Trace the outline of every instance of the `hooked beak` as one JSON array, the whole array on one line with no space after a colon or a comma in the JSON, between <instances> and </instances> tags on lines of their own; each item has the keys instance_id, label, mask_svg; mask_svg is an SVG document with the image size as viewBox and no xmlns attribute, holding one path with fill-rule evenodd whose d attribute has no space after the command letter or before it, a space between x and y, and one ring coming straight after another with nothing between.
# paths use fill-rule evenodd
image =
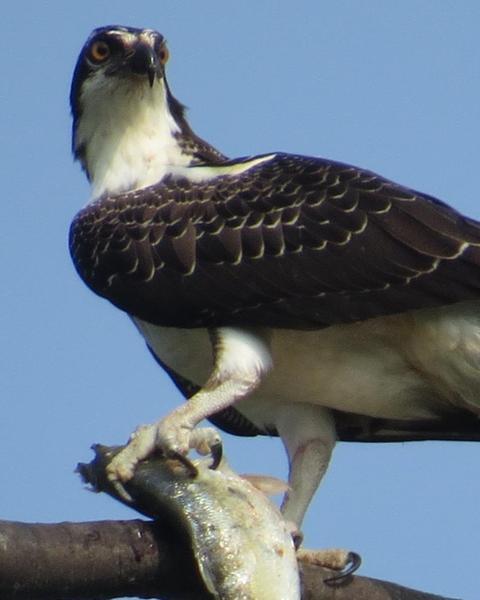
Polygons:
<instances>
[{"instance_id":1,"label":"hooked beak","mask_svg":"<svg viewBox=\"0 0 480 600\"><path fill-rule=\"evenodd\" d=\"M139 42L136 46L132 55L129 60L130 66L132 72L141 75L147 75L149 81L150 87L152 87L156 78L157 77L161 77L162 73L162 66L153 48L148 44L144 42Z\"/></svg>"}]
</instances>

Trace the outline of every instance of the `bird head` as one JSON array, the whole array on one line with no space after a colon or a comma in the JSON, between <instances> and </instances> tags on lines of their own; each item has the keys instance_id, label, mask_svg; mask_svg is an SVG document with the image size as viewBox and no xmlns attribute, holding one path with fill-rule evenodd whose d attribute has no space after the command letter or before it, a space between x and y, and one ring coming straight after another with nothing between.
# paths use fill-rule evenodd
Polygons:
<instances>
[{"instance_id":1,"label":"bird head","mask_svg":"<svg viewBox=\"0 0 480 600\"><path fill-rule=\"evenodd\" d=\"M167 172L169 165L187 164L191 157L186 156L179 142L180 134L193 135L184 117L184 107L171 95L165 75L165 67L169 54L164 37L154 30L117 26L108 26L95 29L88 38L80 53L73 75L70 98L73 121L72 142L73 154L81 163L92 185L94 198L103 194L124 191L156 182Z\"/></svg>"},{"instance_id":2,"label":"bird head","mask_svg":"<svg viewBox=\"0 0 480 600\"><path fill-rule=\"evenodd\" d=\"M74 120L79 117L84 103L89 90L95 90L103 86L112 90L123 82L130 86L142 87L147 83L151 87L158 81L164 78L165 72L164 68L169 56L165 39L160 33L150 29L142 29L119 26L108 26L95 29L88 38L81 51L76 64L73 76L70 99Z\"/></svg>"},{"instance_id":3,"label":"bird head","mask_svg":"<svg viewBox=\"0 0 480 600\"><path fill-rule=\"evenodd\" d=\"M73 75L70 98L73 121L72 148L75 159L79 160L92 186L93 198L128 191L157 183L177 169L197 164L223 161L225 157L213 147L194 134L186 120L184 106L171 94L164 69L169 56L164 36L154 30L117 26L108 26L95 29L88 38L80 53Z\"/></svg>"}]
</instances>

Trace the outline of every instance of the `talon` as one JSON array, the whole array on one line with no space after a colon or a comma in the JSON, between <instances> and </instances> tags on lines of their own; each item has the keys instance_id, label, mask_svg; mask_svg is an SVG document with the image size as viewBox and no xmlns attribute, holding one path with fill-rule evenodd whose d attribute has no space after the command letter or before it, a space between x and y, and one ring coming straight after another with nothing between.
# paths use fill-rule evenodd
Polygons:
<instances>
[{"instance_id":1,"label":"talon","mask_svg":"<svg viewBox=\"0 0 480 600\"><path fill-rule=\"evenodd\" d=\"M113 488L115 492L121 499L129 504L133 503L133 499L132 497L126 490L122 483L118 480L114 480L110 479L110 483Z\"/></svg>"},{"instance_id":2,"label":"talon","mask_svg":"<svg viewBox=\"0 0 480 600\"><path fill-rule=\"evenodd\" d=\"M191 431L189 442L189 447L201 455L206 456L210 455L212 458L212 463L209 468L214 470L218 467L223 455L222 441L218 433L215 429L209 427L207 428L198 428Z\"/></svg>"},{"instance_id":3,"label":"talon","mask_svg":"<svg viewBox=\"0 0 480 600\"><path fill-rule=\"evenodd\" d=\"M334 586L343 583L347 578L357 571L361 564L361 556L357 553L353 552L349 552L347 558L347 562L345 566L339 573L332 576L324 580L324 584Z\"/></svg>"},{"instance_id":4,"label":"talon","mask_svg":"<svg viewBox=\"0 0 480 600\"><path fill-rule=\"evenodd\" d=\"M223 456L223 445L220 439L216 442L210 446L210 451L212 459L212 462L209 467L212 470L216 470L220 464Z\"/></svg>"},{"instance_id":5,"label":"talon","mask_svg":"<svg viewBox=\"0 0 480 600\"><path fill-rule=\"evenodd\" d=\"M303 542L304 537L303 533L299 530L295 529L291 531L291 535L293 542L295 550L298 550Z\"/></svg>"}]
</instances>

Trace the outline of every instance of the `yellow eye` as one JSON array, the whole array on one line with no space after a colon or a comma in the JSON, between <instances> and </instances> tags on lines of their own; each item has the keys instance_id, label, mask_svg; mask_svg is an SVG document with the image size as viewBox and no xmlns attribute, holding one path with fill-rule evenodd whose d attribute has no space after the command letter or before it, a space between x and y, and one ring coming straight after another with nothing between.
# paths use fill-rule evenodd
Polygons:
<instances>
[{"instance_id":1,"label":"yellow eye","mask_svg":"<svg viewBox=\"0 0 480 600\"><path fill-rule=\"evenodd\" d=\"M97 41L92 44L90 51L90 59L96 63L100 63L106 60L110 55L110 49L107 43L103 41Z\"/></svg>"},{"instance_id":2,"label":"yellow eye","mask_svg":"<svg viewBox=\"0 0 480 600\"><path fill-rule=\"evenodd\" d=\"M169 58L169 52L166 46L163 46L160 50L158 56L159 59L162 65L165 65Z\"/></svg>"}]
</instances>

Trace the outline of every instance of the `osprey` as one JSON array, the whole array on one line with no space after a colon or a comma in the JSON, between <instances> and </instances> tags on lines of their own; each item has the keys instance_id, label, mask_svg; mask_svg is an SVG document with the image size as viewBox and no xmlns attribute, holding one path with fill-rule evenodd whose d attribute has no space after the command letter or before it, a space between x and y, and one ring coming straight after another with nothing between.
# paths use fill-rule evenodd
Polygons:
<instances>
[{"instance_id":1,"label":"osprey","mask_svg":"<svg viewBox=\"0 0 480 600\"><path fill-rule=\"evenodd\" d=\"M319 158L277 152L232 160L195 135L185 117L184 108L170 92L165 73L168 52L164 37L157 31L111 26L94 30L79 55L72 82L73 151L92 185L92 200L76 215L70 230L70 251L79 275L91 289L130 315L150 349L188 401L156 424L139 429L109 469L110 477L120 484L130 478L137 462L159 448L166 453L187 452L199 430L194 428L204 417L226 431L240 435L279 435L289 455L289 489L282 506L285 516L299 525L327 466L336 441L480 440L480 225L434 198L402 186L364 169ZM206 440L213 443L216 437L207 430Z\"/></svg>"}]
</instances>

